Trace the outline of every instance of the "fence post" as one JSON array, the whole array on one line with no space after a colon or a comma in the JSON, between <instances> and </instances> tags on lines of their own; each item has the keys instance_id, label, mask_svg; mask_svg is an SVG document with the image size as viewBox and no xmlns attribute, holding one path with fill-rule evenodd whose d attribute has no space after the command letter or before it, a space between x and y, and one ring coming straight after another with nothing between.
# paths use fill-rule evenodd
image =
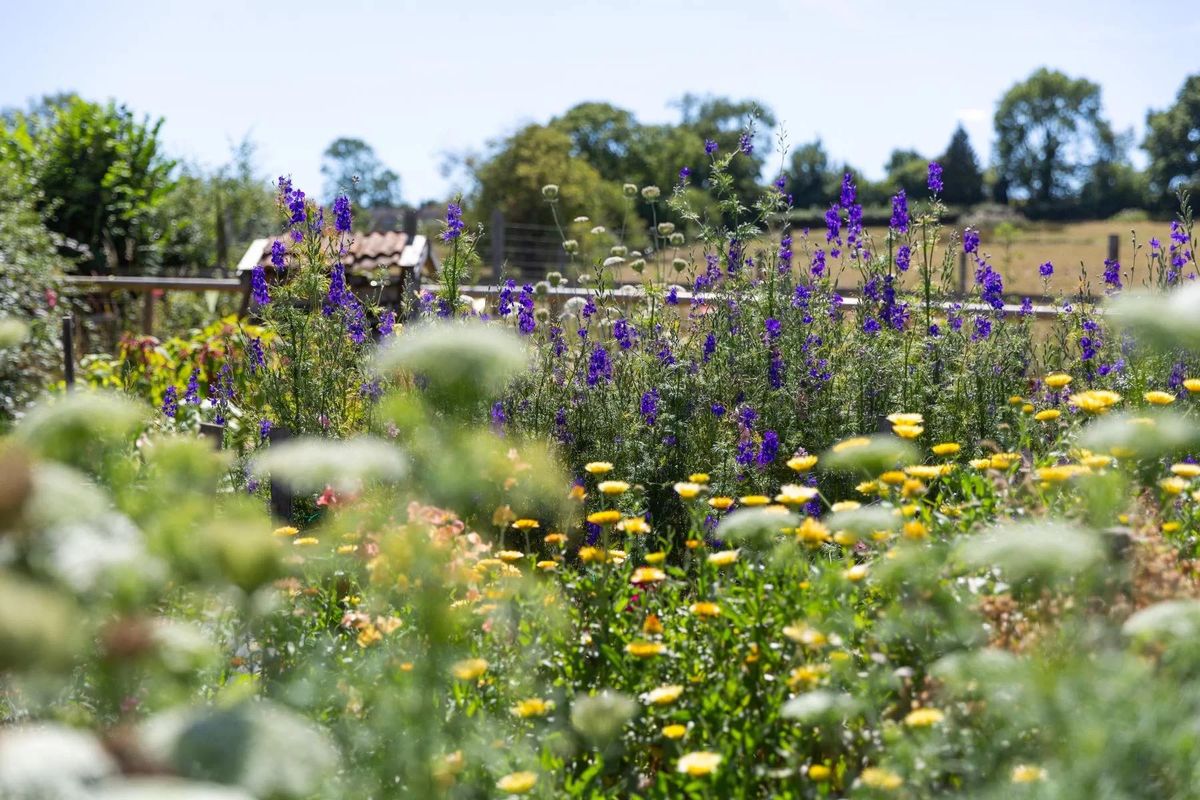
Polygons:
<instances>
[{"instance_id":1,"label":"fence post","mask_svg":"<svg viewBox=\"0 0 1200 800\"><path fill-rule=\"evenodd\" d=\"M501 274L503 269L505 249L505 222L503 213L498 209L494 209L491 215L489 233L491 237L491 258L494 277L498 278Z\"/></svg>"},{"instance_id":2,"label":"fence post","mask_svg":"<svg viewBox=\"0 0 1200 800\"><path fill-rule=\"evenodd\" d=\"M1114 261L1118 261L1119 245L1120 238L1118 234L1109 234L1108 239L1107 256L1108 260Z\"/></svg>"},{"instance_id":3,"label":"fence post","mask_svg":"<svg viewBox=\"0 0 1200 800\"><path fill-rule=\"evenodd\" d=\"M223 449L224 439L224 424L201 422L199 431L202 438L206 438L213 444L214 448L219 451Z\"/></svg>"},{"instance_id":4,"label":"fence post","mask_svg":"<svg viewBox=\"0 0 1200 800\"><path fill-rule=\"evenodd\" d=\"M64 363L64 381L67 389L72 389L75 381L75 374L74 351L73 334L74 324L73 315L67 313L62 320L62 340Z\"/></svg>"},{"instance_id":5,"label":"fence post","mask_svg":"<svg viewBox=\"0 0 1200 800\"><path fill-rule=\"evenodd\" d=\"M154 314L154 291L149 289L143 293L142 326L143 332L148 336L153 336Z\"/></svg>"},{"instance_id":6,"label":"fence post","mask_svg":"<svg viewBox=\"0 0 1200 800\"><path fill-rule=\"evenodd\" d=\"M967 292L967 253L964 251L960 251L959 258L958 281L958 291L960 298L966 296Z\"/></svg>"}]
</instances>

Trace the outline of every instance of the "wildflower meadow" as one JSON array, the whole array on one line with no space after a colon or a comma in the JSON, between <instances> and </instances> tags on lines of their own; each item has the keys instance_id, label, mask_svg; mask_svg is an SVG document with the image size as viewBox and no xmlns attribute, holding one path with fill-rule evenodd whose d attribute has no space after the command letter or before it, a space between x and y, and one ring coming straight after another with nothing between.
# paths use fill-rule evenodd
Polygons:
<instances>
[{"instance_id":1,"label":"wildflower meadow","mask_svg":"<svg viewBox=\"0 0 1200 800\"><path fill-rule=\"evenodd\" d=\"M718 208L692 209L685 170L674 187L626 186L626 208L672 218L628 237L579 221L556 184L541 192L561 227L570 269L534 283L504 278L484 296L462 295L479 265L478 230L451 203L440 238L446 252L439 283L416 294L401 314L349 289L339 257L353 235L351 203L343 196L327 212L285 178L277 183L281 237L252 276L252 313L216 322L193 342L125 342L117 358L84 365L83 386L51 393L18 420L0 448L0 714L0 787L5 798L768 797L1190 797L1197 785L1200 496L1200 300L1189 199L1167 232L1080 281L1084 291L1045 307L1011 298L979 232L944 224L942 168L930 162L925 193L894 195L886 236L868 234L849 174L817 230L781 226L790 201L779 185L748 202L726 176L753 145L748 132L734 151L706 145ZM972 296L956 296L951 278L960 256L972 266ZM15 320L3 327L9 348L27 333ZM218 426L218 441L197 435L201 422Z\"/></svg>"}]
</instances>

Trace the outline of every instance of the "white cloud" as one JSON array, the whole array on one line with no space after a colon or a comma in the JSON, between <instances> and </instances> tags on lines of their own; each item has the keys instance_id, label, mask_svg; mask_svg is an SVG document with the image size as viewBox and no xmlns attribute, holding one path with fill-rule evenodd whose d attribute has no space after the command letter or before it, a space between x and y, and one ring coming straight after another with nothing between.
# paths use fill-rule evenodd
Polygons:
<instances>
[{"instance_id":1,"label":"white cloud","mask_svg":"<svg viewBox=\"0 0 1200 800\"><path fill-rule=\"evenodd\" d=\"M987 109L977 108L959 109L956 113L957 119L969 124L976 124L989 121L991 114Z\"/></svg>"}]
</instances>

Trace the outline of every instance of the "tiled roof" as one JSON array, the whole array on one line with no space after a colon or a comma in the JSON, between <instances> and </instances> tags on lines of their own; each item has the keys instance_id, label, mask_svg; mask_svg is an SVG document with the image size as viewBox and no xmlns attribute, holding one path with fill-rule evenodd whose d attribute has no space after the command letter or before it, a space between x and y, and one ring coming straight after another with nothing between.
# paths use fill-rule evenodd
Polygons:
<instances>
[{"instance_id":1,"label":"tiled roof","mask_svg":"<svg viewBox=\"0 0 1200 800\"><path fill-rule=\"evenodd\" d=\"M374 231L365 233L356 233L341 261L349 272L372 272L380 268L399 269L406 246L409 244L407 234L396 231ZM275 238L259 240L263 242L255 263L271 268L270 253ZM290 239L284 237L277 237L287 245L291 245Z\"/></svg>"}]
</instances>

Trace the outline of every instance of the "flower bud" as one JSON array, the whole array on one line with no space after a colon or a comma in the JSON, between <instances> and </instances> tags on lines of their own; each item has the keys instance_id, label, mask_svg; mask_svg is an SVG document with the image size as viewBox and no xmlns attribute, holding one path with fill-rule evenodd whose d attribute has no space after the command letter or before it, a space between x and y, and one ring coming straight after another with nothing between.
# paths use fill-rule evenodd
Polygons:
<instances>
[{"instance_id":1,"label":"flower bud","mask_svg":"<svg viewBox=\"0 0 1200 800\"><path fill-rule=\"evenodd\" d=\"M641 191L643 198L648 201L653 202L657 200L660 197L661 191L658 186L646 186Z\"/></svg>"},{"instance_id":2,"label":"flower bud","mask_svg":"<svg viewBox=\"0 0 1200 800\"><path fill-rule=\"evenodd\" d=\"M677 272L682 272L687 269L688 263L685 259L681 258L675 258L672 262L673 269Z\"/></svg>"},{"instance_id":3,"label":"flower bud","mask_svg":"<svg viewBox=\"0 0 1200 800\"><path fill-rule=\"evenodd\" d=\"M549 293L551 286L549 282L544 280L536 283L533 288L536 295L544 297Z\"/></svg>"},{"instance_id":4,"label":"flower bud","mask_svg":"<svg viewBox=\"0 0 1200 800\"><path fill-rule=\"evenodd\" d=\"M562 246L565 252L572 255L576 254L579 248L577 240L570 239L564 241Z\"/></svg>"},{"instance_id":5,"label":"flower bud","mask_svg":"<svg viewBox=\"0 0 1200 800\"><path fill-rule=\"evenodd\" d=\"M548 184L543 186L541 191L544 198L549 201L554 201L558 199L559 193L559 186L554 184Z\"/></svg>"},{"instance_id":6,"label":"flower bud","mask_svg":"<svg viewBox=\"0 0 1200 800\"><path fill-rule=\"evenodd\" d=\"M549 309L541 308L535 311L535 317L538 322L544 324L548 322L550 318Z\"/></svg>"},{"instance_id":7,"label":"flower bud","mask_svg":"<svg viewBox=\"0 0 1200 800\"><path fill-rule=\"evenodd\" d=\"M556 287L562 284L564 280L562 273L557 271L552 271L546 274L546 280L551 287Z\"/></svg>"},{"instance_id":8,"label":"flower bud","mask_svg":"<svg viewBox=\"0 0 1200 800\"><path fill-rule=\"evenodd\" d=\"M598 235L602 234L606 232L605 226L596 226L591 229L591 234Z\"/></svg>"},{"instance_id":9,"label":"flower bud","mask_svg":"<svg viewBox=\"0 0 1200 800\"><path fill-rule=\"evenodd\" d=\"M683 233L679 232L673 232L669 238L669 243L673 246L678 247L684 245L685 241L685 237Z\"/></svg>"},{"instance_id":10,"label":"flower bud","mask_svg":"<svg viewBox=\"0 0 1200 800\"><path fill-rule=\"evenodd\" d=\"M675 228L674 224L670 222L662 222L657 225L657 229L658 235L665 237L669 236L674 232Z\"/></svg>"},{"instance_id":11,"label":"flower bud","mask_svg":"<svg viewBox=\"0 0 1200 800\"><path fill-rule=\"evenodd\" d=\"M612 256L617 256L622 257L626 256L628 251L626 247L622 245L615 245L609 249Z\"/></svg>"},{"instance_id":12,"label":"flower bud","mask_svg":"<svg viewBox=\"0 0 1200 800\"><path fill-rule=\"evenodd\" d=\"M638 189L636 185L632 183L625 183L623 186L623 193L626 198L632 199L636 197L638 193Z\"/></svg>"},{"instance_id":13,"label":"flower bud","mask_svg":"<svg viewBox=\"0 0 1200 800\"><path fill-rule=\"evenodd\" d=\"M639 258L630 263L630 268L639 274L643 273L646 266L646 260Z\"/></svg>"},{"instance_id":14,"label":"flower bud","mask_svg":"<svg viewBox=\"0 0 1200 800\"><path fill-rule=\"evenodd\" d=\"M603 261L603 266L607 268L617 267L625 262L625 259L619 256L611 256Z\"/></svg>"},{"instance_id":15,"label":"flower bud","mask_svg":"<svg viewBox=\"0 0 1200 800\"><path fill-rule=\"evenodd\" d=\"M578 281L581 286L588 286L593 282L593 278L591 274L587 273L583 273L578 276Z\"/></svg>"}]
</instances>

